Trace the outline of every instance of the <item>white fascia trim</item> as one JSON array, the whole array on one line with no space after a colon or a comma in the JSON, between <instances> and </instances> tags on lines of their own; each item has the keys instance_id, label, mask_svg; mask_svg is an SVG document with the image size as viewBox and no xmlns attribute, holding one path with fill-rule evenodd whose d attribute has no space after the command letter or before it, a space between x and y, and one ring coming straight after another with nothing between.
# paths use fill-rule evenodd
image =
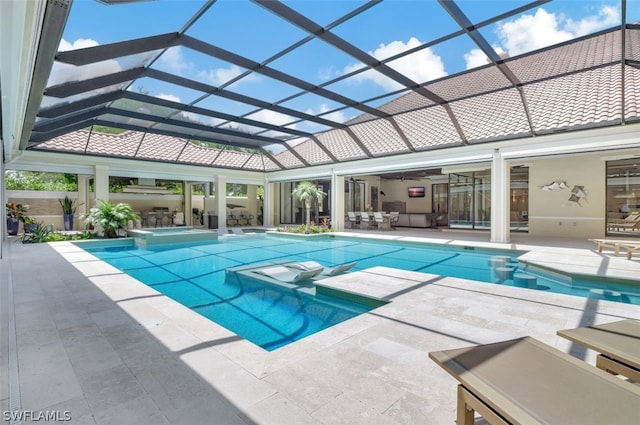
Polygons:
<instances>
[{"instance_id":1,"label":"white fascia trim","mask_svg":"<svg viewBox=\"0 0 640 425\"><path fill-rule=\"evenodd\" d=\"M640 124L636 123L620 126L592 129L561 134L540 136L526 140L530 143L517 143L513 142L506 146L500 148L501 155L506 159L523 159L542 156L549 156L614 150L636 148L640 148Z\"/></svg>"},{"instance_id":2,"label":"white fascia trim","mask_svg":"<svg viewBox=\"0 0 640 425\"><path fill-rule=\"evenodd\" d=\"M22 155L6 166L7 169L48 172L70 173L90 175L94 174L95 167L108 167L109 175L115 176L141 178L155 178L185 181L215 181L218 175L225 175L228 183L251 184L261 185L265 184L265 176L263 172L223 169L185 164L177 164L104 157L91 157L72 154L31 151L24 151Z\"/></svg>"},{"instance_id":3,"label":"white fascia trim","mask_svg":"<svg viewBox=\"0 0 640 425\"><path fill-rule=\"evenodd\" d=\"M347 176L373 174L395 171L461 166L474 164L479 165L486 163L490 166L495 149L498 149L502 158L506 160L524 160L536 157L573 154L636 148L640 148L640 123L635 123L622 126L604 127L557 134L552 134L523 139L484 143L401 155L362 160L291 170L272 172L267 175L268 182L288 181L337 175Z\"/></svg>"},{"instance_id":4,"label":"white fascia trim","mask_svg":"<svg viewBox=\"0 0 640 425\"><path fill-rule=\"evenodd\" d=\"M269 182L286 181L335 176L348 176L374 174L402 170L414 170L432 168L439 168L450 165L486 163L492 160L494 147L482 146L467 146L431 151L426 151L408 154L332 164L301 169L272 172L267 175Z\"/></svg>"}]
</instances>

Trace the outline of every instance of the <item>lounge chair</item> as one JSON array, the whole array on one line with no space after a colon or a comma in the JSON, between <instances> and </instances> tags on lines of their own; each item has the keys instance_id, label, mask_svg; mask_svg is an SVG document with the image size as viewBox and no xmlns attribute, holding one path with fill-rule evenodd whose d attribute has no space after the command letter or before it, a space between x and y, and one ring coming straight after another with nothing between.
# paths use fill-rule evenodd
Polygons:
<instances>
[{"instance_id":1,"label":"lounge chair","mask_svg":"<svg viewBox=\"0 0 640 425\"><path fill-rule=\"evenodd\" d=\"M607 424L626 425L637 424L640 417L640 388L611 375L531 337L525 337L503 342L429 353L429 357L461 383L458 387L457 425L473 425L475 410L491 424Z\"/></svg>"},{"instance_id":2,"label":"lounge chair","mask_svg":"<svg viewBox=\"0 0 640 425\"><path fill-rule=\"evenodd\" d=\"M626 218L622 219L612 219L608 220L607 226L610 231L621 231L627 229L636 230L640 229L640 213L632 212Z\"/></svg>"},{"instance_id":3,"label":"lounge chair","mask_svg":"<svg viewBox=\"0 0 640 425\"><path fill-rule=\"evenodd\" d=\"M599 353L596 359L596 367L613 374L622 375L636 382L640 382L640 321L629 319L598 325L558 331L557 334L562 337L591 349Z\"/></svg>"},{"instance_id":4,"label":"lounge chair","mask_svg":"<svg viewBox=\"0 0 640 425\"><path fill-rule=\"evenodd\" d=\"M640 246L640 241L627 240L613 239L589 239L589 241L596 243L598 252L602 252L604 247L613 248L614 250L614 255L619 256L620 252L620 248L625 247L625 248L631 246L632 248L636 246Z\"/></svg>"},{"instance_id":5,"label":"lounge chair","mask_svg":"<svg viewBox=\"0 0 640 425\"><path fill-rule=\"evenodd\" d=\"M634 252L640 252L640 243L635 244L625 243L626 244L622 244L619 246L627 251L626 257L630 261Z\"/></svg>"},{"instance_id":6,"label":"lounge chair","mask_svg":"<svg viewBox=\"0 0 640 425\"><path fill-rule=\"evenodd\" d=\"M304 270L315 270L321 268L321 272L316 276L334 276L345 272L349 270L355 266L356 262L342 264L335 267L323 267L320 263L313 261L306 261L304 262L299 262L291 263L287 264L287 267L295 269Z\"/></svg>"},{"instance_id":7,"label":"lounge chair","mask_svg":"<svg viewBox=\"0 0 640 425\"><path fill-rule=\"evenodd\" d=\"M253 270L253 273L259 274L282 282L291 283L299 283L311 279L321 273L323 269L320 267L315 269L305 270L296 270L280 265L267 267Z\"/></svg>"}]
</instances>

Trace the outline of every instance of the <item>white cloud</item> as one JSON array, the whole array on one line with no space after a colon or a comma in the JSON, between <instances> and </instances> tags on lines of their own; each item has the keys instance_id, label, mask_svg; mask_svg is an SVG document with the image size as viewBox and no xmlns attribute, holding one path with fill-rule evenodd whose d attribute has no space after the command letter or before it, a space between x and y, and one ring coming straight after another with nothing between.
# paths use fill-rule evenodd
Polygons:
<instances>
[{"instance_id":1,"label":"white cloud","mask_svg":"<svg viewBox=\"0 0 640 425\"><path fill-rule=\"evenodd\" d=\"M613 26L621 21L618 9L611 6L602 6L595 15L591 15L575 21L561 14L550 13L543 8L537 9L534 15L524 14L515 20L498 24L497 33L501 44L511 56L538 49L555 44L602 29Z\"/></svg>"},{"instance_id":2,"label":"white cloud","mask_svg":"<svg viewBox=\"0 0 640 425\"><path fill-rule=\"evenodd\" d=\"M473 49L468 53L464 54L464 58L466 63L466 70L481 66L486 65L491 62L481 49ZM491 46L497 54L503 58L507 56L506 52L502 48L498 46Z\"/></svg>"},{"instance_id":3,"label":"white cloud","mask_svg":"<svg viewBox=\"0 0 640 425\"><path fill-rule=\"evenodd\" d=\"M215 68L204 71L200 71L198 74L198 78L206 82L215 86L219 86L242 74L245 70L235 65L230 65L230 68ZM259 77L254 73L252 73L236 82L229 87L231 87L241 83L258 81Z\"/></svg>"},{"instance_id":4,"label":"white cloud","mask_svg":"<svg viewBox=\"0 0 640 425\"><path fill-rule=\"evenodd\" d=\"M206 117L192 113L192 112L181 111L179 114L186 119L195 122L206 125L210 125L215 126L223 121L212 117ZM160 99L166 100L179 103L182 103L181 97L172 94L160 93L154 96Z\"/></svg>"},{"instance_id":5,"label":"white cloud","mask_svg":"<svg viewBox=\"0 0 640 425\"><path fill-rule=\"evenodd\" d=\"M161 93L155 96L157 98L174 102L181 103L181 98L178 96L170 94Z\"/></svg>"},{"instance_id":6,"label":"white cloud","mask_svg":"<svg viewBox=\"0 0 640 425\"><path fill-rule=\"evenodd\" d=\"M99 45L97 41L90 39L84 39L80 38L82 39L78 39L72 43L70 43L63 39L60 42L58 50L63 51L75 50L84 48L93 47Z\"/></svg>"},{"instance_id":7,"label":"white cloud","mask_svg":"<svg viewBox=\"0 0 640 425\"><path fill-rule=\"evenodd\" d=\"M263 109L247 116L247 118L257 121L262 122L268 123L274 125L283 125L291 122L295 120L293 117L274 111ZM295 126L288 126L291 128L295 128Z\"/></svg>"},{"instance_id":8,"label":"white cloud","mask_svg":"<svg viewBox=\"0 0 640 425\"><path fill-rule=\"evenodd\" d=\"M596 15L586 17L578 21L574 21L570 19L567 20L567 28L577 36L585 35L599 30L621 24L621 17L618 8L611 6L602 6Z\"/></svg>"},{"instance_id":9,"label":"white cloud","mask_svg":"<svg viewBox=\"0 0 640 425\"><path fill-rule=\"evenodd\" d=\"M50 86L61 84L67 82L79 81L109 74L121 71L123 69L118 62L114 60L106 60L97 63L79 66L57 62L54 63L47 85ZM65 51L97 46L98 44L95 40L85 39L79 39L71 43L62 39L59 45L59 51ZM97 89L91 92L92 95L107 91L108 88ZM87 97L86 93L83 97Z\"/></svg>"},{"instance_id":10,"label":"white cloud","mask_svg":"<svg viewBox=\"0 0 640 425\"><path fill-rule=\"evenodd\" d=\"M347 119L342 111L336 111L325 115L322 115L321 119L322 118L340 123L344 123ZM308 109L304 112L311 115L316 115L324 113L329 111L330 109L327 104L321 104L318 109L318 111L314 111L313 109Z\"/></svg>"},{"instance_id":11,"label":"white cloud","mask_svg":"<svg viewBox=\"0 0 640 425\"><path fill-rule=\"evenodd\" d=\"M174 73L178 75L185 75L185 73L193 69L194 65L188 62L184 57L183 51L181 46L173 46L165 51L158 60L159 63L166 71Z\"/></svg>"},{"instance_id":12,"label":"white cloud","mask_svg":"<svg viewBox=\"0 0 640 425\"><path fill-rule=\"evenodd\" d=\"M488 59L481 49L473 49L468 53L464 54L466 65L466 69L469 69L482 66L488 64Z\"/></svg>"},{"instance_id":13,"label":"white cloud","mask_svg":"<svg viewBox=\"0 0 640 425\"><path fill-rule=\"evenodd\" d=\"M390 67L416 82L421 83L445 76L447 75L441 58L437 55L428 47L419 51L388 63ZM377 49L369 54L379 60L391 57L424 44L413 36L405 43L402 41L393 41L388 44L380 44ZM357 81L370 81L383 87L388 90L395 90L401 88L399 84L392 80L373 70L369 70L354 77ZM350 73L362 67L362 64L354 64L345 67L344 73Z\"/></svg>"},{"instance_id":14,"label":"white cloud","mask_svg":"<svg viewBox=\"0 0 640 425\"><path fill-rule=\"evenodd\" d=\"M574 37L573 33L560 29L559 18L554 14L547 12L545 9L541 8L536 11L535 15L526 14L514 21L508 22L498 25L498 35L502 44L507 52L512 56L568 40Z\"/></svg>"}]
</instances>

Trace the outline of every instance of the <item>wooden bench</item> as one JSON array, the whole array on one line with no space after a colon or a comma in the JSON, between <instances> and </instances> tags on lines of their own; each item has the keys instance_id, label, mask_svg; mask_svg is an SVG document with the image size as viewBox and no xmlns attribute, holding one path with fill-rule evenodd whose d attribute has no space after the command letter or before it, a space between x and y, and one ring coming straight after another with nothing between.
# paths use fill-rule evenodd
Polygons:
<instances>
[{"instance_id":1,"label":"wooden bench","mask_svg":"<svg viewBox=\"0 0 640 425\"><path fill-rule=\"evenodd\" d=\"M458 386L457 425L473 425L475 411L492 424L599 424L638 425L640 417L640 387L633 385L530 337L496 343L429 353L429 357L460 382Z\"/></svg>"}]
</instances>

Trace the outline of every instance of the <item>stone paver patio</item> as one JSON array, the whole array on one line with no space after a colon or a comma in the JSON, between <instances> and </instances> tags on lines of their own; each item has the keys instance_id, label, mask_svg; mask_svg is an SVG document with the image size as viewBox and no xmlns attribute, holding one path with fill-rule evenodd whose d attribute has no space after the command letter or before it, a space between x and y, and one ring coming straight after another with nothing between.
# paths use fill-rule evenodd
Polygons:
<instances>
[{"instance_id":1,"label":"stone paver patio","mask_svg":"<svg viewBox=\"0 0 640 425\"><path fill-rule=\"evenodd\" d=\"M323 283L390 299L390 304L269 353L220 327L68 243L23 245L10 240L5 245L6 258L1 261L2 290L0 294L2 327L1 399L3 412L11 407L32 412L69 412L73 424L201 424L455 424L456 381L428 359L427 352L529 335L593 364L595 354L556 336L556 330L629 318L640 319L640 306L556 294L379 267L331 278ZM640 262L594 252L595 245L582 241L542 240L516 234L508 247L529 250L527 261L543 265L557 263L573 270L620 277L640 276ZM440 243L506 247L488 243L488 233L423 232L422 237ZM390 238L416 237L414 230L385 233ZM362 238L380 234L357 232Z\"/></svg>"}]
</instances>

